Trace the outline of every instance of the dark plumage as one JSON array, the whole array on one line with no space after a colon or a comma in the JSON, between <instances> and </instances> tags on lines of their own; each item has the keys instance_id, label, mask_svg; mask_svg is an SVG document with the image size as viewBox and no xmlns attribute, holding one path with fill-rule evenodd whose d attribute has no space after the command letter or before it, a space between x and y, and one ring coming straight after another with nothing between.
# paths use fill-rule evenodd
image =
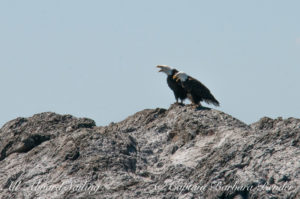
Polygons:
<instances>
[{"instance_id":1,"label":"dark plumage","mask_svg":"<svg viewBox=\"0 0 300 199\"><path fill-rule=\"evenodd\" d=\"M163 72L167 74L167 83L169 87L173 92L176 100L176 103L178 103L178 99L182 100L181 101L181 104L187 97L187 93L185 89L183 88L181 83L176 81L173 77L178 72L177 70L165 65L160 65L156 66L161 69L160 70L159 72Z\"/></svg>"},{"instance_id":2,"label":"dark plumage","mask_svg":"<svg viewBox=\"0 0 300 199\"><path fill-rule=\"evenodd\" d=\"M186 91L187 92L187 96L191 101L194 104L198 105L201 101L205 101L206 103L216 105L214 106L219 106L219 103L211 93L209 89L206 86L196 79L190 76L183 72L179 72L172 78L176 79L177 82L181 82L182 86Z\"/></svg>"},{"instance_id":3,"label":"dark plumage","mask_svg":"<svg viewBox=\"0 0 300 199\"><path fill-rule=\"evenodd\" d=\"M172 90L174 94L176 101L177 104L178 102L178 97L181 101L181 104L187 97L187 93L186 91L182 86L180 82L175 82L177 81L173 79L173 75L175 75L178 71L175 69L172 70L172 75L168 75L167 80L168 85Z\"/></svg>"}]
</instances>

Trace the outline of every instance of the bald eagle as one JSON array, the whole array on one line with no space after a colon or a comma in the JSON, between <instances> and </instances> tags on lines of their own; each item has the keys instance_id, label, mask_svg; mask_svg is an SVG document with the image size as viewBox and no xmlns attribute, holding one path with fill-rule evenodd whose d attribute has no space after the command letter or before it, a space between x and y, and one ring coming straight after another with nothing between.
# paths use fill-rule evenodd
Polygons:
<instances>
[{"instance_id":1,"label":"bald eagle","mask_svg":"<svg viewBox=\"0 0 300 199\"><path fill-rule=\"evenodd\" d=\"M175 82L181 82L182 87L186 90L187 94L187 96L190 100L193 103L191 104L199 105L201 101L205 101L206 103L216 105L214 106L219 106L219 103L211 93L209 89L206 86L196 79L190 76L183 72L179 72L175 74L173 78L177 81Z\"/></svg>"},{"instance_id":2,"label":"bald eagle","mask_svg":"<svg viewBox=\"0 0 300 199\"><path fill-rule=\"evenodd\" d=\"M176 103L178 103L178 97L181 101L182 104L184 99L185 100L187 97L187 93L185 89L183 88L181 83L176 81L173 77L178 72L176 69L169 67L171 66L163 65L158 65L157 68L160 68L159 72L165 72L163 73L167 74L167 83L169 87L173 92L176 100Z\"/></svg>"}]
</instances>

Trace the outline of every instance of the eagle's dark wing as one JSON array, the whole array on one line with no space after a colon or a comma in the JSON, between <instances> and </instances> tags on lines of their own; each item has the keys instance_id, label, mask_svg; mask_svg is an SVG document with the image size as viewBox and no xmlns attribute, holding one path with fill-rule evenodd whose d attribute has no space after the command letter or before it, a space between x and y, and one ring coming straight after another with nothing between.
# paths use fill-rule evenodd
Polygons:
<instances>
[{"instance_id":1,"label":"eagle's dark wing","mask_svg":"<svg viewBox=\"0 0 300 199\"><path fill-rule=\"evenodd\" d=\"M197 97L201 99L200 101L204 101L209 104L212 104L216 106L219 106L219 103L211 93L209 89L203 84L201 82L194 78L189 76L188 80L189 88L190 92L194 92L193 93L198 96Z\"/></svg>"}]
</instances>

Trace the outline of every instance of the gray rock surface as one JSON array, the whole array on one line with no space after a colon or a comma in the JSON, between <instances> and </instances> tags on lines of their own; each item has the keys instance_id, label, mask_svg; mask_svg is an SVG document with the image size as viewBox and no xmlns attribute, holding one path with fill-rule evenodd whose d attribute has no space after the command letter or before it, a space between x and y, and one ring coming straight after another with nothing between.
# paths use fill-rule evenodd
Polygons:
<instances>
[{"instance_id":1,"label":"gray rock surface","mask_svg":"<svg viewBox=\"0 0 300 199\"><path fill-rule=\"evenodd\" d=\"M146 109L135 114L118 123L98 127L93 120L85 118L76 118L70 115L59 115L51 112L37 114L29 118L18 118L7 123L0 129L0 198L144 198L230 198L234 199L243 198L300 198L300 120L295 118L281 119L263 118L251 125L247 125L227 114L213 109L207 109L197 110L190 106L172 105L168 110L162 109Z\"/></svg>"}]
</instances>

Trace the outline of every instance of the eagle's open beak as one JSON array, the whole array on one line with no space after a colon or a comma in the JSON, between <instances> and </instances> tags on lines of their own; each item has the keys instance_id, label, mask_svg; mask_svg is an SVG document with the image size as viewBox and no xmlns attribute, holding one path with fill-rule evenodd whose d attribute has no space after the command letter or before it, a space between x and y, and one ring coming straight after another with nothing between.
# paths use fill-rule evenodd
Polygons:
<instances>
[{"instance_id":1,"label":"eagle's open beak","mask_svg":"<svg viewBox=\"0 0 300 199\"><path fill-rule=\"evenodd\" d=\"M162 72L163 70L161 66L159 65L155 66L158 68L159 68L161 69L157 72Z\"/></svg>"}]
</instances>

